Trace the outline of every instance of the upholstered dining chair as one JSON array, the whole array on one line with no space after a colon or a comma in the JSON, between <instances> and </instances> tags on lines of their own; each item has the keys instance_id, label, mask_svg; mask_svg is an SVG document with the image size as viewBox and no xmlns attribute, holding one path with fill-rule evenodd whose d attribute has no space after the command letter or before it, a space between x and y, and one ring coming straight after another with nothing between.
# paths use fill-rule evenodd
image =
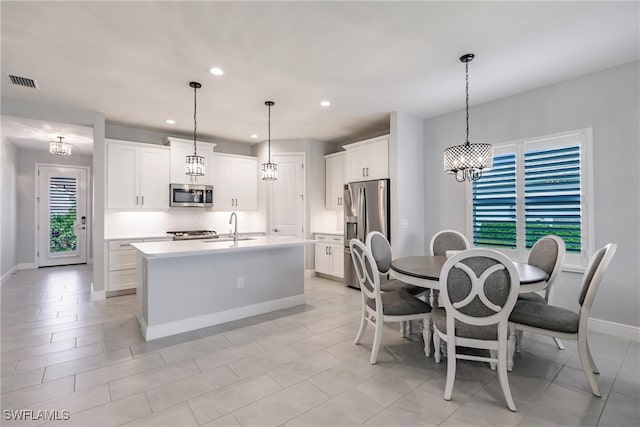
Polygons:
<instances>
[{"instance_id":1,"label":"upholstered dining chair","mask_svg":"<svg viewBox=\"0 0 640 427\"><path fill-rule=\"evenodd\" d=\"M426 357L430 356L431 325L431 306L425 302L403 291L380 292L380 275L374 258L370 251L363 243L356 239L352 239L349 243L358 281L360 285L362 298L362 313L360 326L354 343L359 344L369 323L375 328L370 364L375 364L381 342L384 322L402 322L421 319L425 322L423 330L423 336L425 344L424 349Z\"/></svg>"},{"instance_id":2,"label":"upholstered dining chair","mask_svg":"<svg viewBox=\"0 0 640 427\"><path fill-rule=\"evenodd\" d=\"M447 230L442 230L435 234L430 241L430 254L437 256L445 256L447 250L465 250L471 248L468 239L461 233L455 230L445 229Z\"/></svg>"},{"instance_id":3,"label":"upholstered dining chair","mask_svg":"<svg viewBox=\"0 0 640 427\"><path fill-rule=\"evenodd\" d=\"M407 292L414 296L418 297L428 292L428 289L408 284L396 279L389 279L389 272L391 267L392 253L390 244L386 237L378 231L372 231L366 237L366 247L371 251L381 276L380 288L382 292L401 291ZM412 324L409 320L408 322L401 322L401 326L400 333L404 337L412 333Z\"/></svg>"},{"instance_id":4,"label":"upholstered dining chair","mask_svg":"<svg viewBox=\"0 0 640 427\"><path fill-rule=\"evenodd\" d=\"M527 263L541 269L547 273L548 277L544 297L536 293L523 293L518 296L518 300L544 304L548 305L551 287L556 280L564 261L566 250L564 240L556 235L548 235L537 240L530 250ZM516 330L516 352L520 352L520 345L522 338L522 330ZM558 349L564 350L564 346L559 338L552 337Z\"/></svg>"},{"instance_id":5,"label":"upholstered dining chair","mask_svg":"<svg viewBox=\"0 0 640 427\"><path fill-rule=\"evenodd\" d=\"M559 307L527 301L517 301L509 319L511 330L518 329L553 337L559 337L563 339L578 340L578 353L583 370L594 395L601 396L597 383L593 374L599 372L591 354L588 342L587 330L590 311L597 291L604 275L617 249L617 244L610 243L597 251L591 258L583 278L581 291L578 300L580 307L579 313Z\"/></svg>"},{"instance_id":6,"label":"upholstered dining chair","mask_svg":"<svg viewBox=\"0 0 640 427\"><path fill-rule=\"evenodd\" d=\"M440 344L443 339L447 344L447 376L444 394L445 401L451 399L455 376L457 359L489 362L497 365L498 378L509 409L516 412L516 408L510 390L507 371L508 346L512 346L513 340L508 341L509 337L508 317L516 302L520 284L520 280L516 268L506 256L496 251L487 249L470 249L449 258L443 266L440 275L440 298L444 307L433 309L432 318L434 329L435 362L440 363ZM457 354L456 346L491 350L488 356Z\"/></svg>"}]
</instances>

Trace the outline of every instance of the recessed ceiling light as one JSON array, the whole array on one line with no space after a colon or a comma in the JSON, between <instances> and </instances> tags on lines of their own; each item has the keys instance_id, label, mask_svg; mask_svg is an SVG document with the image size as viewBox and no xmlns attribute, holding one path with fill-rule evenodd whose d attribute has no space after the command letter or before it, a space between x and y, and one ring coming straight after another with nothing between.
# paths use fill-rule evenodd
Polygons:
<instances>
[{"instance_id":1,"label":"recessed ceiling light","mask_svg":"<svg viewBox=\"0 0 640 427\"><path fill-rule=\"evenodd\" d=\"M320 105L323 107L327 107L331 105L330 101L326 100L322 101L321 101Z\"/></svg>"},{"instance_id":2,"label":"recessed ceiling light","mask_svg":"<svg viewBox=\"0 0 640 427\"><path fill-rule=\"evenodd\" d=\"M210 73L216 76L220 76L224 74L224 72L221 68L217 67L213 67L209 69Z\"/></svg>"},{"instance_id":3,"label":"recessed ceiling light","mask_svg":"<svg viewBox=\"0 0 640 427\"><path fill-rule=\"evenodd\" d=\"M171 119L168 119L164 121L168 124L174 124L176 123L175 120Z\"/></svg>"},{"instance_id":4,"label":"recessed ceiling light","mask_svg":"<svg viewBox=\"0 0 640 427\"><path fill-rule=\"evenodd\" d=\"M251 134L250 137L254 139L259 137L258 136L257 134L256 134Z\"/></svg>"}]
</instances>

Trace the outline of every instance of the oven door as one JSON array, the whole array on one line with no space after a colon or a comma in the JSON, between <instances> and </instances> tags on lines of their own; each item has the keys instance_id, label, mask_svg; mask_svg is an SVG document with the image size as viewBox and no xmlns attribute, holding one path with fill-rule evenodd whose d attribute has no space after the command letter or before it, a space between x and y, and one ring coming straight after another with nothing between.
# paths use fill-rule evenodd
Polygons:
<instances>
[{"instance_id":1,"label":"oven door","mask_svg":"<svg viewBox=\"0 0 640 427\"><path fill-rule=\"evenodd\" d=\"M170 206L175 207L209 207L213 205L213 186L180 184L170 184Z\"/></svg>"}]
</instances>

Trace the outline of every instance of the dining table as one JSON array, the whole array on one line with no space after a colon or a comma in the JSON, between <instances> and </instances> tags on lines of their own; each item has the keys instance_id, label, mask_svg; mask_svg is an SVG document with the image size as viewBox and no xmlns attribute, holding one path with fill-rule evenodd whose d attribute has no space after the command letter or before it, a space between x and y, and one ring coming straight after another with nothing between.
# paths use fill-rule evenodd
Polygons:
<instances>
[{"instance_id":1,"label":"dining table","mask_svg":"<svg viewBox=\"0 0 640 427\"><path fill-rule=\"evenodd\" d=\"M391 276L406 283L417 286L434 290L439 290L439 277L442 267L447 260L447 256L414 256L410 257L403 257L391 261ZM546 288L548 276L546 272L539 268L523 262L512 261L519 275L520 281L519 293L526 293L539 291Z\"/></svg>"}]
</instances>

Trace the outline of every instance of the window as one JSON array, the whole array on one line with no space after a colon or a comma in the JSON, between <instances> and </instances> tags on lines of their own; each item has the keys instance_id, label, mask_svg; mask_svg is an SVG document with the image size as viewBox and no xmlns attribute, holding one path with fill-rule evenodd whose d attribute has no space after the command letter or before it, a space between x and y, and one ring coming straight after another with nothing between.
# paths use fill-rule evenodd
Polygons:
<instances>
[{"instance_id":1,"label":"window","mask_svg":"<svg viewBox=\"0 0 640 427\"><path fill-rule=\"evenodd\" d=\"M564 238L567 250L566 264L585 265L591 252L591 216L587 208L588 196L591 192L588 171L591 130L585 130L494 146L494 167L483 174L482 178L470 185L470 229L474 245L498 249L516 259L526 259L528 251L538 239L545 235L554 234Z\"/></svg>"}]
</instances>

